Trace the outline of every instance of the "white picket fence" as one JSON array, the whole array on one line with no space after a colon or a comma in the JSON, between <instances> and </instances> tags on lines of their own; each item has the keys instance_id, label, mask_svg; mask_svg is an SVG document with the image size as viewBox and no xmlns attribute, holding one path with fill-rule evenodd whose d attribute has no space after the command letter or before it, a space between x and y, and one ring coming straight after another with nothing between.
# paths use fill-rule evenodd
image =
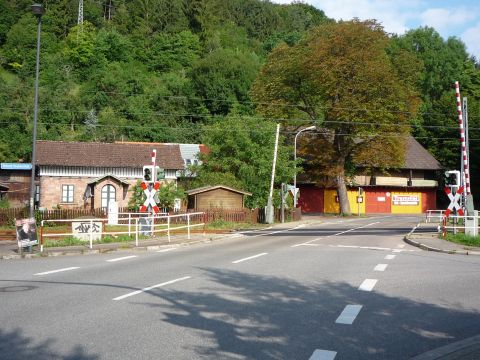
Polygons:
<instances>
[{"instance_id":1,"label":"white picket fence","mask_svg":"<svg viewBox=\"0 0 480 360\"><path fill-rule=\"evenodd\" d=\"M83 238L88 238L89 248L93 249L93 243L95 238L106 236L115 236L122 235L135 236L135 246L139 246L139 235L145 235L154 236L162 233L166 233L169 242L171 242L171 232L176 230L187 229L187 235L189 240L191 237L191 229L196 227L205 226L205 212L196 212L171 215L164 213L153 215L142 213L120 213L116 227L124 227L126 230L114 231L104 231L105 226L108 222L107 218L64 219L56 219L42 220L40 230L40 251L43 252L44 239L49 238L60 238L68 236L79 236L79 231ZM80 223L76 232L73 231L60 233L47 232L45 231L47 223ZM102 232L98 231L101 226Z\"/></svg>"}]
</instances>

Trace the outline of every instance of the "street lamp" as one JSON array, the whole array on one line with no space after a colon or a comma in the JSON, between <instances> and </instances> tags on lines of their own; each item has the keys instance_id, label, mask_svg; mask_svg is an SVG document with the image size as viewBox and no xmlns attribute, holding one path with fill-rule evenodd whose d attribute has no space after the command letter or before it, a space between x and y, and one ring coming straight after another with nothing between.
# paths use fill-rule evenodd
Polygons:
<instances>
[{"instance_id":1,"label":"street lamp","mask_svg":"<svg viewBox=\"0 0 480 360\"><path fill-rule=\"evenodd\" d=\"M32 154L31 163L32 167L31 172L30 193L29 210L29 214L30 218L34 218L34 209L35 187L35 173L36 151L37 120L38 118L38 97L39 77L40 43L41 25L41 21L42 15L46 12L42 4L33 4L31 7L33 15L36 16L38 25L37 30L37 41L36 64L35 93L34 96L34 112L33 135Z\"/></svg>"},{"instance_id":2,"label":"street lamp","mask_svg":"<svg viewBox=\"0 0 480 360\"><path fill-rule=\"evenodd\" d=\"M297 196L296 177L297 173L296 166L296 162L297 158L296 153L297 142L297 138L302 132L316 129L316 126L310 126L300 130L295 136L294 141L294 161L295 165L294 180L294 209L296 209L297 205Z\"/></svg>"}]
</instances>

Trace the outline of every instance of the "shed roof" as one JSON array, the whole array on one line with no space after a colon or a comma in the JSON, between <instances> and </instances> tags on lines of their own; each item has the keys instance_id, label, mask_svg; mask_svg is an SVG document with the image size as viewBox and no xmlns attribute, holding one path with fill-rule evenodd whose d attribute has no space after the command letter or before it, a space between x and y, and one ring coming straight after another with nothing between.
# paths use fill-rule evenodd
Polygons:
<instances>
[{"instance_id":1,"label":"shed roof","mask_svg":"<svg viewBox=\"0 0 480 360\"><path fill-rule=\"evenodd\" d=\"M410 136L407 139L406 144L405 163L403 167L405 169L430 170L436 170L443 169L441 165L433 156L427 149L425 149L414 137Z\"/></svg>"},{"instance_id":2,"label":"shed roof","mask_svg":"<svg viewBox=\"0 0 480 360\"><path fill-rule=\"evenodd\" d=\"M240 190L225 186L221 185L217 185L215 186L206 186L193 189L187 191L185 192L189 195L194 195L205 192L210 191L217 189L223 189L238 193L249 196L253 195L252 194L252 193Z\"/></svg>"},{"instance_id":3,"label":"shed roof","mask_svg":"<svg viewBox=\"0 0 480 360\"><path fill-rule=\"evenodd\" d=\"M151 163L151 149L157 149L157 165L165 169L180 170L184 168L184 164L178 144L153 144L143 143L139 144L119 143L79 142L47 141L37 141L37 148L36 165L68 166L101 167L115 167L138 168Z\"/></svg>"}]
</instances>

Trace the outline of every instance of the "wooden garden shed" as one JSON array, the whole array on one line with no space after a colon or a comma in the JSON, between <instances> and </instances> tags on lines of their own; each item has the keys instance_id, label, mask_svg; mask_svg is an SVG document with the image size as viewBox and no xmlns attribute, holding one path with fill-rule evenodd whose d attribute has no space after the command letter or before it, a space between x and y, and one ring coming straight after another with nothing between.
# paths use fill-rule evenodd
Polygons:
<instances>
[{"instance_id":1,"label":"wooden garden shed","mask_svg":"<svg viewBox=\"0 0 480 360\"><path fill-rule=\"evenodd\" d=\"M187 191L188 199L188 208L197 210L210 209L242 209L244 206L244 202L245 196L251 196L252 194L248 192L236 189L221 185L215 186L207 186L194 189Z\"/></svg>"}]
</instances>

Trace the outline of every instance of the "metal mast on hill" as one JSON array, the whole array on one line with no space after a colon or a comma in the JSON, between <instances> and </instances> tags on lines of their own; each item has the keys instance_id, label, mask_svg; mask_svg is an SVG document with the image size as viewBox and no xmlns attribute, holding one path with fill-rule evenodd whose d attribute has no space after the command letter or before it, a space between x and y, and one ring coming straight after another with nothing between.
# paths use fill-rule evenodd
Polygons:
<instances>
[{"instance_id":1,"label":"metal mast on hill","mask_svg":"<svg viewBox=\"0 0 480 360\"><path fill-rule=\"evenodd\" d=\"M77 25L83 25L83 0L79 0L78 17Z\"/></svg>"}]
</instances>

